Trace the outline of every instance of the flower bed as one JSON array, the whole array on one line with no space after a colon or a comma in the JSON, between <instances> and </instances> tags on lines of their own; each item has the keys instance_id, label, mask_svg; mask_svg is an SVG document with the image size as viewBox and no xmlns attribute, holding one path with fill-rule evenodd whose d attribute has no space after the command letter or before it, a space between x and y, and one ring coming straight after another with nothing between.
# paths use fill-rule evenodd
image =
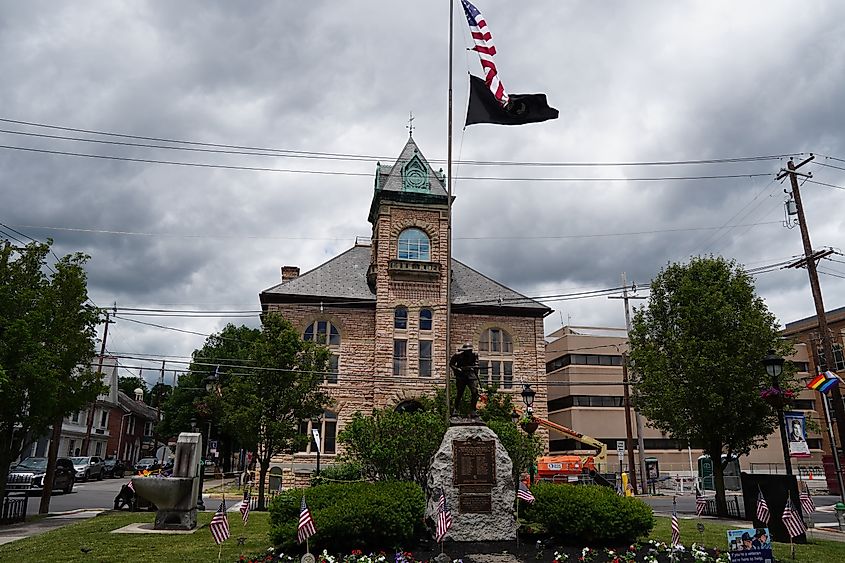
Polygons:
<instances>
[{"instance_id":1,"label":"flower bed","mask_svg":"<svg viewBox=\"0 0 845 563\"><path fill-rule=\"evenodd\" d=\"M662 563L672 561L679 563L726 563L730 561L728 553L702 547L695 543L688 547L678 546L674 548L674 559L672 556L673 547L655 539L619 548L564 547L552 548L540 542L521 545L517 547L515 542L455 543L445 543L444 550L454 563L474 563L473 555L496 553L508 553L523 561L536 561L546 563L626 563L630 562L649 563ZM315 557L317 563L421 563L431 561L441 552L436 544L415 553L400 551L393 553L382 552L366 554L357 549L346 555L332 555L325 551ZM300 560L300 554L290 554L271 549L266 553L241 557L237 563L293 563Z\"/></svg>"}]
</instances>

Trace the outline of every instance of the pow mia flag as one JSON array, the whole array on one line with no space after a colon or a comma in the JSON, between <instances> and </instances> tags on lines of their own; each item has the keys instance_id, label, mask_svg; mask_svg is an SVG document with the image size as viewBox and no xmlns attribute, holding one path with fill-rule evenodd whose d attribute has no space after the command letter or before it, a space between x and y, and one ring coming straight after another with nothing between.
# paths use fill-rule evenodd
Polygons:
<instances>
[{"instance_id":1,"label":"pow mia flag","mask_svg":"<svg viewBox=\"0 0 845 563\"><path fill-rule=\"evenodd\" d=\"M466 125L485 123L508 125L519 125L549 120L558 118L559 114L558 110L549 106L545 94L509 94L508 103L504 107L494 96L482 79L470 74L470 86L469 101L466 119Z\"/></svg>"}]
</instances>

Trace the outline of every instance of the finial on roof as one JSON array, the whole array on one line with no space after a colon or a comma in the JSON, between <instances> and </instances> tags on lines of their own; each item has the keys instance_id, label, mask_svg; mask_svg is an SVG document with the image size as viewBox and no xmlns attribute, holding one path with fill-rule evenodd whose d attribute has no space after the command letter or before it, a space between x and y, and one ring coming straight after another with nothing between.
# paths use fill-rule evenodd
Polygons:
<instances>
[{"instance_id":1,"label":"finial on roof","mask_svg":"<svg viewBox=\"0 0 845 563\"><path fill-rule=\"evenodd\" d=\"M409 111L409 124L405 127L408 129L409 133L409 138L412 138L413 131L414 127L413 124L414 118L412 110L410 113Z\"/></svg>"}]
</instances>

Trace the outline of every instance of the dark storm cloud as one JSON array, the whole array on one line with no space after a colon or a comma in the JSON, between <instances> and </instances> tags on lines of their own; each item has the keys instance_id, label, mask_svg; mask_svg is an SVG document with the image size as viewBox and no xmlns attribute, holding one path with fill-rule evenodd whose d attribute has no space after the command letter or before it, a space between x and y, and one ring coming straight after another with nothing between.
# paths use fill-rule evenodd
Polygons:
<instances>
[{"instance_id":1,"label":"dark storm cloud","mask_svg":"<svg viewBox=\"0 0 845 563\"><path fill-rule=\"evenodd\" d=\"M32 2L9 4L0 23L1 117L150 136L263 147L373 155L391 165L407 138L407 112L414 111L417 142L428 159L445 159L447 34L445 6L406 2L398 21L394 1L361 2L107 2L83 4ZM842 100L845 96L844 9L833 3L811 3L797 10L790 3L600 3L547 1L524 6L490 1L480 4L494 35L502 81L511 92L545 92L562 116L556 121L516 128L474 126L462 131L467 72L481 72L460 13L456 13L455 84L455 159L474 160L624 162L745 156L800 151L844 157ZM142 233L131 235L20 228L36 238L54 237L57 252L87 251L92 296L98 303L155 307L257 308L257 293L277 283L282 264L312 269L372 233L366 218L372 194L374 163L209 154L77 143L0 134L0 144L186 162L359 173L366 176L327 176L182 167L0 151L1 221L8 224ZM772 224L743 227L730 226L782 220L783 186L764 177L724 181L551 183L456 180L455 257L528 295L574 287L617 286L621 271L643 285L670 260L684 260L693 254L722 253L752 267L802 252L797 232ZM677 167L552 168L459 166L456 176L533 177L641 177L776 172L785 162L766 162ZM113 329L116 350L186 355L204 338L120 321ZM784 322L813 313L803 270L760 275L758 288ZM805 202L815 245L842 246L843 219L831 212L841 207L845 191L804 184ZM579 322L620 325L620 308L604 299L550 304ZM205 333L221 329L228 320L169 318L157 323ZM841 279L822 278L828 308L840 306L845 295ZM820 181L845 185L844 172L815 165L808 166ZM534 238L716 227L725 229L689 230L612 237ZM0 128L63 134L59 132L0 123Z\"/></svg>"}]
</instances>

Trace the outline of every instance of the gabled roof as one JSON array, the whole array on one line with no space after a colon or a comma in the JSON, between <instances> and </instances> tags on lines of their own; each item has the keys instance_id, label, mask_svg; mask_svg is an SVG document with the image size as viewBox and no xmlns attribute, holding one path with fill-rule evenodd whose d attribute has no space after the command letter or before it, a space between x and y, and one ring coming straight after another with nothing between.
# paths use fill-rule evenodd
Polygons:
<instances>
[{"instance_id":1,"label":"gabled roof","mask_svg":"<svg viewBox=\"0 0 845 563\"><path fill-rule=\"evenodd\" d=\"M119 404L124 411L132 413L146 420L153 421L157 420L158 415L157 410L145 404L135 400L122 391L118 391L118 400Z\"/></svg>"},{"instance_id":2,"label":"gabled roof","mask_svg":"<svg viewBox=\"0 0 845 563\"><path fill-rule=\"evenodd\" d=\"M366 275L370 262L370 246L357 245L347 251L323 264L297 277L262 291L259 296L262 304L309 301L344 302L364 302L375 303L376 294L368 284ZM522 310L531 316L540 315L545 316L550 310L547 306L523 295L495 281L453 258L452 263L452 303L455 308L493 308L514 313Z\"/></svg>"},{"instance_id":3,"label":"gabled roof","mask_svg":"<svg viewBox=\"0 0 845 563\"><path fill-rule=\"evenodd\" d=\"M368 218L373 222L381 202L385 200L416 204L430 205L435 204L445 205L449 202L445 182L445 177L442 173L434 171L412 138L409 137L408 141L393 166L389 167L381 164L377 167L373 197ZM415 158L419 160L427 183L427 189L406 189L403 173L404 168Z\"/></svg>"},{"instance_id":4,"label":"gabled roof","mask_svg":"<svg viewBox=\"0 0 845 563\"><path fill-rule=\"evenodd\" d=\"M387 191L395 191L399 192L403 191L403 185L402 170L407 163L416 155L420 158L427 172L430 183L430 193L434 195L446 197L447 193L445 185L445 179L442 174L434 171L414 141L410 136L408 141L392 167L380 166L378 172L376 190Z\"/></svg>"}]
</instances>

